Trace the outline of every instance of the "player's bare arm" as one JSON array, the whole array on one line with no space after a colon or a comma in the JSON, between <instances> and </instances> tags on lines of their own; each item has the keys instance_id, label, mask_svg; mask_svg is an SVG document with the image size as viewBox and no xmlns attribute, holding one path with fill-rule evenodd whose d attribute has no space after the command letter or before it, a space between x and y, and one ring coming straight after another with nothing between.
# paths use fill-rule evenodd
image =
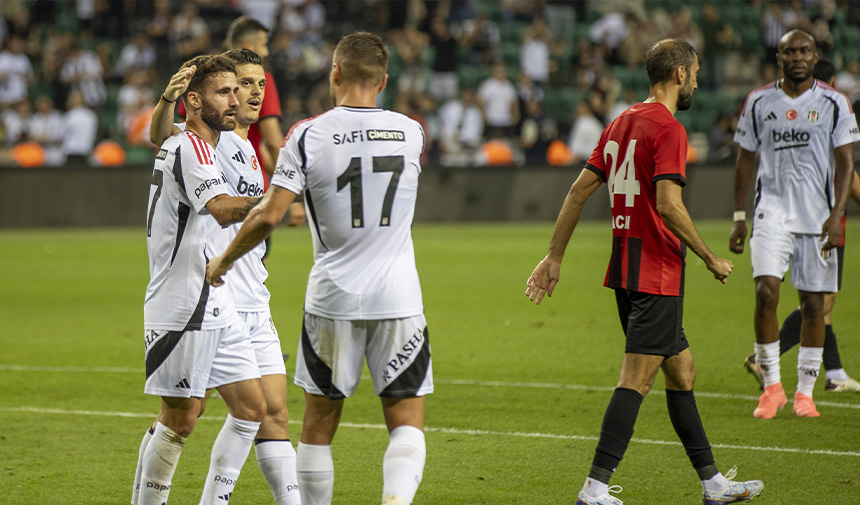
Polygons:
<instances>
[{"instance_id":1,"label":"player's bare arm","mask_svg":"<svg viewBox=\"0 0 860 505\"><path fill-rule=\"evenodd\" d=\"M842 231L841 222L854 181L853 158L854 146L852 142L834 149L835 167L835 203L830 215L822 227L822 237L825 241L821 249L828 250L838 246L842 239Z\"/></svg>"},{"instance_id":2,"label":"player's bare arm","mask_svg":"<svg viewBox=\"0 0 860 505\"><path fill-rule=\"evenodd\" d=\"M207 265L206 281L213 286L220 286L224 283L223 276L232 266L235 261L268 237L281 220L297 194L278 186L272 185L263 197L259 204L253 207L248 214L236 236L223 254L210 261Z\"/></svg>"},{"instance_id":3,"label":"player's bare arm","mask_svg":"<svg viewBox=\"0 0 860 505\"><path fill-rule=\"evenodd\" d=\"M216 220L222 227L235 223L243 221L249 214L252 209L260 203L263 197L255 197L251 198L245 197L233 197L225 195L220 195L211 199L206 205L206 209Z\"/></svg>"},{"instance_id":4,"label":"player's bare arm","mask_svg":"<svg viewBox=\"0 0 860 505\"><path fill-rule=\"evenodd\" d=\"M560 275L560 265L571 236L580 218L583 205L603 182L592 170L584 169L571 187L557 218L547 255L537 266L532 273L527 282L526 296L538 306L545 295L551 296Z\"/></svg>"},{"instance_id":5,"label":"player's bare arm","mask_svg":"<svg viewBox=\"0 0 860 505\"><path fill-rule=\"evenodd\" d=\"M728 276L732 271L733 265L731 261L716 256L707 246L700 236L694 225L684 204L681 195L681 186L676 180L659 180L656 186L656 192L657 198L656 207L659 214L669 230L695 254L703 260L708 268L724 285Z\"/></svg>"},{"instance_id":6,"label":"player's bare arm","mask_svg":"<svg viewBox=\"0 0 860 505\"><path fill-rule=\"evenodd\" d=\"M159 146L169 137L180 132L178 128L174 126L173 121L175 103L187 89L189 83L196 70L196 66L193 65L187 68L181 69L173 75L158 102L153 112L152 120L150 126L150 140L154 145Z\"/></svg>"},{"instance_id":7,"label":"player's bare arm","mask_svg":"<svg viewBox=\"0 0 860 505\"><path fill-rule=\"evenodd\" d=\"M755 152L745 150L741 148L736 162L734 182L734 211L745 211L747 196L751 179L755 169ZM739 220L734 222L730 236L730 243L729 247L731 251L739 254L744 252L745 240L747 236L747 228L745 220Z\"/></svg>"},{"instance_id":8,"label":"player's bare arm","mask_svg":"<svg viewBox=\"0 0 860 505\"><path fill-rule=\"evenodd\" d=\"M853 180L851 186L850 197L858 204L860 204L860 174L858 174L854 170L853 176Z\"/></svg>"}]
</instances>

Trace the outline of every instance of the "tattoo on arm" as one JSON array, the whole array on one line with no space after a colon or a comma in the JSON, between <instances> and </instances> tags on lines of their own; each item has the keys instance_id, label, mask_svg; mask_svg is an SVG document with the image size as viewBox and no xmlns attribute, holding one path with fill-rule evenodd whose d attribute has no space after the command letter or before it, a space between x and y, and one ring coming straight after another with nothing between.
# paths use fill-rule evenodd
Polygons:
<instances>
[{"instance_id":1,"label":"tattoo on arm","mask_svg":"<svg viewBox=\"0 0 860 505\"><path fill-rule=\"evenodd\" d=\"M231 220L234 222L238 222L244 220L252 209L262 200L262 197L257 197L253 198L246 198L246 205L233 208L231 214Z\"/></svg>"}]
</instances>

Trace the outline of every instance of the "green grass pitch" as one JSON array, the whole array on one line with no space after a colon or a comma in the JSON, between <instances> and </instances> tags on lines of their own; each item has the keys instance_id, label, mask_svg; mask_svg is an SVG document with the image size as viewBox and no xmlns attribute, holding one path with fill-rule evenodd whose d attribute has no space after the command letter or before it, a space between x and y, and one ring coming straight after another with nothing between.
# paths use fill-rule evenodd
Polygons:
<instances>
[{"instance_id":1,"label":"green grass pitch","mask_svg":"<svg viewBox=\"0 0 860 505\"><path fill-rule=\"evenodd\" d=\"M427 466L415 504L522 504L573 503L589 468L604 410L616 382L624 343L612 293L602 286L610 245L610 231L606 223L583 223L573 237L554 296L537 308L524 297L525 280L547 249L551 223L488 225L416 225L413 232L432 346L437 391L427 400ZM43 504L127 504L140 440L158 409L158 400L143 394L142 302L148 275L144 233L141 229L0 231L0 503L14 505ZM770 422L751 418L759 392L740 365L752 348L753 287L748 255L731 256L736 268L726 287L715 281L698 258L688 257L685 325L697 366L696 398L720 469L738 465L740 478L761 478L766 485L758 504L820 503L851 504L860 496L860 395L824 393L822 377L815 388L821 419L794 418L789 406ZM700 504L700 485L672 429L665 407L662 378L658 376L653 393L645 399L629 449L612 482L625 488L620 498L633 505ZM333 450L336 470L335 504L376 504L381 492L381 458L387 442L378 401L365 380L355 398L348 400ZM273 313L285 352L295 355L305 283L312 259L308 229L278 229L270 262ZM844 288L833 316L847 372L860 376L860 245L860 221L849 219ZM214 400L187 445L172 485L171 504L196 503L207 471L209 450L227 412L222 401ZM274 503L251 453L231 502L236 505ZM717 254L728 255L729 221L699 223L700 231ZM290 384L291 436L296 442L301 431L302 391ZM786 391L795 391L795 350L782 360ZM797 304L796 294L786 282L779 311L782 318Z\"/></svg>"}]
</instances>

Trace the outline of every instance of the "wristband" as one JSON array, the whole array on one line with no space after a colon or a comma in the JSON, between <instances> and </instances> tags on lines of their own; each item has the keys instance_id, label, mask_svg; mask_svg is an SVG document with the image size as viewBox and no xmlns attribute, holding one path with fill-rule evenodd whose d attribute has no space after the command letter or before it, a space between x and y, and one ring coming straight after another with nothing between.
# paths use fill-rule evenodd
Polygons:
<instances>
[{"instance_id":1,"label":"wristband","mask_svg":"<svg viewBox=\"0 0 860 505\"><path fill-rule=\"evenodd\" d=\"M162 93L161 98L161 99L168 103L175 103L176 100L168 100Z\"/></svg>"},{"instance_id":2,"label":"wristband","mask_svg":"<svg viewBox=\"0 0 860 505\"><path fill-rule=\"evenodd\" d=\"M746 217L745 211L741 210L739 211L734 211L733 218L734 222L738 222L745 221Z\"/></svg>"}]
</instances>

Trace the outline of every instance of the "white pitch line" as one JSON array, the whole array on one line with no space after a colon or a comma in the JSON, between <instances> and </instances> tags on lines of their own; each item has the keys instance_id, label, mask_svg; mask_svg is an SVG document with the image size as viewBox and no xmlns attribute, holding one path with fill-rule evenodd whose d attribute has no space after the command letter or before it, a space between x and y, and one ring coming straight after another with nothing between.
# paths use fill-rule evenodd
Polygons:
<instances>
[{"instance_id":1,"label":"white pitch line","mask_svg":"<svg viewBox=\"0 0 860 505\"><path fill-rule=\"evenodd\" d=\"M488 430L425 426L425 432L431 432L462 435L566 440L597 441L599 437L593 436L568 435L537 432L509 432ZM10 412L67 415L107 417L142 418L153 419L156 414L151 412L147 413L71 410L22 406L23 407L0 407L0 412ZM845 457L860 457L860 452L852 451L839 451L824 449L808 449L783 447L750 446L713 443L712 448L762 452L773 452L808 455L819 455ZM385 425L377 424L341 422L340 427L363 429L388 430ZM635 438L630 441L648 445L681 446L681 442ZM223 421L223 417L203 416L199 420L208 421ZM290 424L300 424L299 420L292 420Z\"/></svg>"},{"instance_id":2,"label":"white pitch line","mask_svg":"<svg viewBox=\"0 0 860 505\"><path fill-rule=\"evenodd\" d=\"M463 379L447 379L434 377L434 383L461 386L473 386L486 387L570 390L604 392L614 391L615 387L572 384L529 382L487 381ZM6 365L0 364L0 371L31 372L42 372L99 373L131 373L142 374L146 372L143 368L115 367L89 367ZM743 395L697 391L695 393L696 397L751 401L759 401L759 395ZM815 403L819 406L860 410L860 403L852 404L839 402L823 401L817 398ZM649 394L665 395L664 391L654 390ZM362 380L370 380L368 376L363 376ZM793 399L788 398L788 403L793 403Z\"/></svg>"}]
</instances>

